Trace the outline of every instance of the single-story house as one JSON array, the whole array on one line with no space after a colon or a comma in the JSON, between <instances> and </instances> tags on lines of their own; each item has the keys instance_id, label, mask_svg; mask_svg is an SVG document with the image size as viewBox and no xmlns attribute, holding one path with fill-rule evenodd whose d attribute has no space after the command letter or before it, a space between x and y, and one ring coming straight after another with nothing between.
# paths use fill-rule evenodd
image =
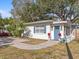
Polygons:
<instances>
[{"instance_id":1,"label":"single-story house","mask_svg":"<svg viewBox=\"0 0 79 59\"><path fill-rule=\"evenodd\" d=\"M67 41L71 41L71 40L75 39L75 33L73 31L75 30L71 29L71 26L70 26L68 21L60 21L46 20L42 20L44 21L39 21L27 23L25 23L26 27L24 33L28 34L26 36L30 37L31 38L41 39L46 40L51 40L60 41L61 38L67 38ZM73 26L72 26L73 28L75 27Z\"/></svg>"}]
</instances>

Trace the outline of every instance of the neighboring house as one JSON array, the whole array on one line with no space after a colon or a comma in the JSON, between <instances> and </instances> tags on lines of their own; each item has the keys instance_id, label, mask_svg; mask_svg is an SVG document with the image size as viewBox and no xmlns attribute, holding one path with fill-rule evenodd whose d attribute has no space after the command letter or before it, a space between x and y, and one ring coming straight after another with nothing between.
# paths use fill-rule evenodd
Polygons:
<instances>
[{"instance_id":1,"label":"neighboring house","mask_svg":"<svg viewBox=\"0 0 79 59\"><path fill-rule=\"evenodd\" d=\"M79 24L72 24L74 30L73 30L72 34L73 33L75 37L75 39L79 39ZM74 28L74 27L75 27L76 28Z\"/></svg>"},{"instance_id":2,"label":"neighboring house","mask_svg":"<svg viewBox=\"0 0 79 59\"><path fill-rule=\"evenodd\" d=\"M57 21L49 20L45 20L43 21L39 21L27 23L25 23L26 27L26 30L27 28L30 30L27 30L29 31L25 30L24 33L31 34L27 37L40 39L51 40L60 41L60 39L65 38L66 38L68 42L76 38L75 37L74 35L76 34L72 31L74 31L74 26L71 26L70 25L68 21ZM29 32L29 33L26 32L30 31ZM70 28L72 27L72 29Z\"/></svg>"}]
</instances>

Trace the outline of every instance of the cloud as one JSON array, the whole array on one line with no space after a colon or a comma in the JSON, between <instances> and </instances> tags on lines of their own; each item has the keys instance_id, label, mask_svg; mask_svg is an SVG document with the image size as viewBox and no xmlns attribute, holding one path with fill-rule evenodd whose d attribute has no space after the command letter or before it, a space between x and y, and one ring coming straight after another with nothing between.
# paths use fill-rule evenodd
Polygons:
<instances>
[{"instance_id":1,"label":"cloud","mask_svg":"<svg viewBox=\"0 0 79 59\"><path fill-rule=\"evenodd\" d=\"M4 10L0 10L0 12L3 18L10 17L11 17L11 15L9 11Z\"/></svg>"}]
</instances>

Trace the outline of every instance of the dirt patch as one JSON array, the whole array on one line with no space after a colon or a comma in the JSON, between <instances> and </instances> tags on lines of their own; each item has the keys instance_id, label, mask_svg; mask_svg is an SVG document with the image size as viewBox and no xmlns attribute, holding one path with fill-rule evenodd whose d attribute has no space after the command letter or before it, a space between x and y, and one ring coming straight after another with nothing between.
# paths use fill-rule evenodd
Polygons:
<instances>
[{"instance_id":1,"label":"dirt patch","mask_svg":"<svg viewBox=\"0 0 79 59\"><path fill-rule=\"evenodd\" d=\"M32 39L28 38L28 41L22 42L25 43L34 45L46 42L47 40L36 39Z\"/></svg>"}]
</instances>

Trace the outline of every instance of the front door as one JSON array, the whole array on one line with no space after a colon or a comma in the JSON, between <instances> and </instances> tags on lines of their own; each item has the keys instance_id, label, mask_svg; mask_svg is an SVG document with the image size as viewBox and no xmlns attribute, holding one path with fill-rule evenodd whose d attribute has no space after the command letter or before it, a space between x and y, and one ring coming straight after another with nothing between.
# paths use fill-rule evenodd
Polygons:
<instances>
[{"instance_id":1,"label":"front door","mask_svg":"<svg viewBox=\"0 0 79 59\"><path fill-rule=\"evenodd\" d=\"M57 40L59 39L59 35L58 35L60 32L60 26L55 26L54 29L54 39Z\"/></svg>"}]
</instances>

